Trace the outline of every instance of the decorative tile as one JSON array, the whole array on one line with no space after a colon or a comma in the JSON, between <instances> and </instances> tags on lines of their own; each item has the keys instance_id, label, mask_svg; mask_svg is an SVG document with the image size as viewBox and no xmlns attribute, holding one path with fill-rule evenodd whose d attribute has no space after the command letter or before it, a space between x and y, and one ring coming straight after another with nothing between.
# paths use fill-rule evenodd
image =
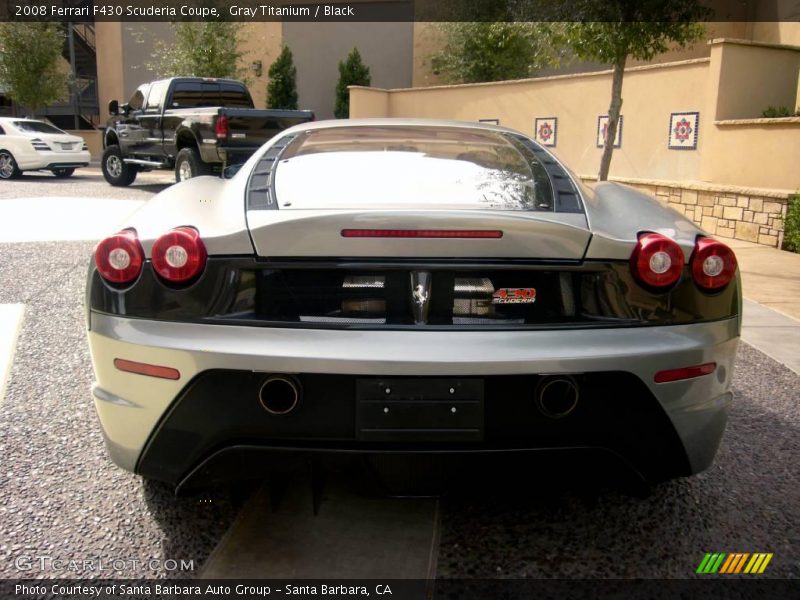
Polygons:
<instances>
[{"instance_id":1,"label":"decorative tile","mask_svg":"<svg viewBox=\"0 0 800 600\"><path fill-rule=\"evenodd\" d=\"M608 115L602 115L598 117L597 134L597 139L596 144L598 148L602 148L605 142L609 119ZM615 148L620 148L621 146L623 123L624 118L620 114L616 135L613 146Z\"/></svg>"},{"instance_id":2,"label":"decorative tile","mask_svg":"<svg viewBox=\"0 0 800 600\"><path fill-rule=\"evenodd\" d=\"M671 113L670 118L668 145L668 149L677 149L696 150L698 137L699 112L679 112L677 113Z\"/></svg>"},{"instance_id":3,"label":"decorative tile","mask_svg":"<svg viewBox=\"0 0 800 600\"><path fill-rule=\"evenodd\" d=\"M536 118L534 132L536 141L543 146L552 147L556 147L557 133L557 117L545 117L543 118Z\"/></svg>"}]
</instances>

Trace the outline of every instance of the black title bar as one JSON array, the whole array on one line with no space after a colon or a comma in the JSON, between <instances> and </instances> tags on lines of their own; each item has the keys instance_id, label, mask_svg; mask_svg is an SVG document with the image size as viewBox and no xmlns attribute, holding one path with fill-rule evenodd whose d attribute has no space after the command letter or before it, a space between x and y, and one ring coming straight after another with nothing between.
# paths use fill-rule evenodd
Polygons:
<instances>
[{"instance_id":1,"label":"black title bar","mask_svg":"<svg viewBox=\"0 0 800 600\"><path fill-rule=\"evenodd\" d=\"M236 2L208 0L0 0L0 21L45 21L76 22L101 21L154 22L173 21L239 21L376 22L507 21L709 21L768 22L800 20L800 0L776 0L769 2L754 0L700 0L701 10L697 12L695 0L679 0L668 3L657 0L334 0L327 2L311 2L287 0L243 0Z\"/></svg>"},{"instance_id":2,"label":"black title bar","mask_svg":"<svg viewBox=\"0 0 800 600\"><path fill-rule=\"evenodd\" d=\"M800 588L798 580L746 579L734 577L711 576L704 578L678 580L552 579L510 579L496 580L474 579L400 580L365 579L361 580L242 580L236 579L214 580L197 579L181 580L137 580L133 579L105 580L68 579L0 580L0 595L3 599L36 600L106 600L110 599L141 600L262 600L275 598L345 600L368 598L390 600L472 600L534 598L566 600L581 598L627 600L634 598L662 599L687 598L741 599L796 598Z\"/></svg>"}]
</instances>

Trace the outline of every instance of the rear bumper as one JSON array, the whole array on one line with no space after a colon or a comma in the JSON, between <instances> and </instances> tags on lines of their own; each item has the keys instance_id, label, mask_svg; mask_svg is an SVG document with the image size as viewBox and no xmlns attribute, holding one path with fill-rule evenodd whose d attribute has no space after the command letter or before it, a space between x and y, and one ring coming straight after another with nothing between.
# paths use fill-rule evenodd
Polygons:
<instances>
[{"instance_id":1,"label":"rear bumper","mask_svg":"<svg viewBox=\"0 0 800 600\"><path fill-rule=\"evenodd\" d=\"M677 443L666 442L670 453L682 454L685 467L673 474L688 474L704 470L712 461L724 430L739 329L739 319L683 326L514 332L484 331L432 332L281 329L175 323L122 318L92 312L89 339L96 377L95 403L111 455L120 466L134 471L157 439L165 443L161 456L185 453L187 443L199 443L212 432L223 428L228 435L215 441L214 450L245 443L260 447L291 447L317 450L372 451L399 449L415 451L485 451L525 449L562 443L571 446L602 446L607 436L558 436L558 426L526 412L529 402L512 407L505 398L525 395L541 374L577 374L585 379L590 415L619 425L644 439L653 433L648 427L660 428L659 413ZM478 444L410 445L399 446L367 444L357 438L353 414L352 382L361 377L428 377L486 378L486 437ZM295 374L317 391L305 396L306 419L292 423L288 417L275 429L269 420L257 425L268 414L260 408L254 392L266 373ZM156 379L118 371L112 363L116 357L179 369L179 380ZM684 381L656 385L652 378L657 371L714 361L718 366L714 374ZM198 429L165 426L167 414L177 415L181 407L205 424ZM147 475L178 483L186 474L187 465L148 468ZM502 423L513 430L517 414L520 422L539 427L540 436L527 437L520 431L504 441ZM611 418L637 411L640 406L648 408L642 421ZM614 398L624 396L628 412L618 413ZM244 419L224 424L220 420L226 414L240 414ZM495 406L509 409L488 420ZM192 469L209 457L200 455L192 460ZM592 433L591 418L579 430ZM609 429L597 420L594 430ZM210 378L216 373L227 374L220 380ZM159 458L155 463L169 464L169 458Z\"/></svg>"},{"instance_id":2,"label":"rear bumper","mask_svg":"<svg viewBox=\"0 0 800 600\"><path fill-rule=\"evenodd\" d=\"M33 152L14 156L20 170L43 170L57 168L73 168L84 167L88 165L91 159L90 152L86 151L78 152L55 152L51 151L39 152Z\"/></svg>"},{"instance_id":3,"label":"rear bumper","mask_svg":"<svg viewBox=\"0 0 800 600\"><path fill-rule=\"evenodd\" d=\"M218 145L215 140L214 143L203 142L200 146L200 152L203 162L210 164L217 164L222 163L233 164L246 161L251 156L264 144L262 142L239 145Z\"/></svg>"}]
</instances>

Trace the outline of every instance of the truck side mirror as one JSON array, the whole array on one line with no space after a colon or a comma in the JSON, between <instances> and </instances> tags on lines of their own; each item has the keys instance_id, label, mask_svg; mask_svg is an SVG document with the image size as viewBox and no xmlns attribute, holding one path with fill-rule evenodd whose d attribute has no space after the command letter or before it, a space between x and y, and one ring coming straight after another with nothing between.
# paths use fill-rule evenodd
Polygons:
<instances>
[{"instance_id":1,"label":"truck side mirror","mask_svg":"<svg viewBox=\"0 0 800 600\"><path fill-rule=\"evenodd\" d=\"M117 100L113 100L109 102L108 106L109 114L113 116L118 115L119 113L119 103Z\"/></svg>"}]
</instances>

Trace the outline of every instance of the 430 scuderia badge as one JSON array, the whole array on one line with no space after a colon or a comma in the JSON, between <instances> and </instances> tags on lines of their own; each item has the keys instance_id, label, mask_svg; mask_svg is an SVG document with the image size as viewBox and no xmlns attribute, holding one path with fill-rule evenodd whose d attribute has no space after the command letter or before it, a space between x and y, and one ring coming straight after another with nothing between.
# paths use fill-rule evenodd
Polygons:
<instances>
[{"instance_id":1,"label":"430 scuderia badge","mask_svg":"<svg viewBox=\"0 0 800 600\"><path fill-rule=\"evenodd\" d=\"M500 288L495 291L492 296L492 304L530 304L535 302L536 298L536 288Z\"/></svg>"}]
</instances>

